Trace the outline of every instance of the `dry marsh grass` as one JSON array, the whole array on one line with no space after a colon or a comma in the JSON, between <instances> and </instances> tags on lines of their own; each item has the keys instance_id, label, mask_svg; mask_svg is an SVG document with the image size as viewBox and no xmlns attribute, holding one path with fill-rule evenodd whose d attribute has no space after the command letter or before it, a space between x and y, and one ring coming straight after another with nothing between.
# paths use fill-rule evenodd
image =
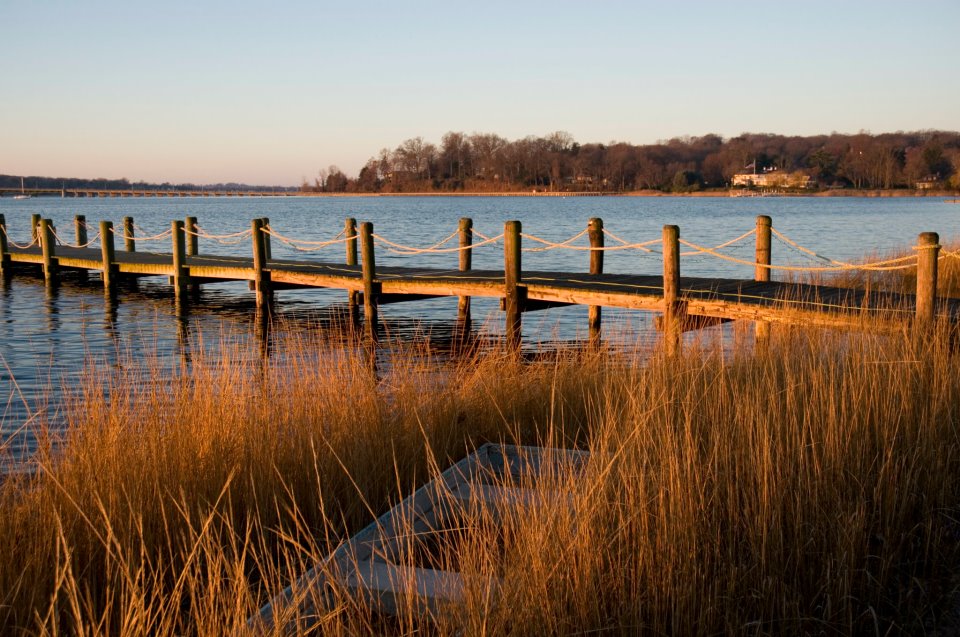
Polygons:
<instances>
[{"instance_id":1,"label":"dry marsh grass","mask_svg":"<svg viewBox=\"0 0 960 637\"><path fill-rule=\"evenodd\" d=\"M433 361L426 351L398 352L380 377L373 375L364 352L310 336L284 343L267 368L237 348L178 369L92 370L64 408L70 426L62 453L41 453L37 475L14 477L0 485L0 624L9 635L245 635L249 616L344 540L484 440L583 448L593 452L583 475L530 484L549 503L509 509L493 524L489 509L467 509L445 541L410 540L402 561L457 566L467 577L466 603L427 613L412 600L394 619L376 615L363 600L335 590L329 612L300 627L318 634L769 634L773 633L878 634L958 630L960 547L960 359L949 349L949 339L777 328L766 348L691 346L679 357L576 353L530 364L496 351L453 362ZM558 490L571 494L560 502L549 498Z\"/></svg>"}]
</instances>

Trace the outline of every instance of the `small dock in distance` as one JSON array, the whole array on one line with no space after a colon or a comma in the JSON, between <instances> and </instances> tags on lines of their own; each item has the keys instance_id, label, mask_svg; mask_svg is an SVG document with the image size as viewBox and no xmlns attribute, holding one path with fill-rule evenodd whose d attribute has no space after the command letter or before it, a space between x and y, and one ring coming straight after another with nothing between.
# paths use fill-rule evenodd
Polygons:
<instances>
[{"instance_id":1,"label":"small dock in distance","mask_svg":"<svg viewBox=\"0 0 960 637\"><path fill-rule=\"evenodd\" d=\"M755 229L716 247L703 247L682 240L677 226L665 225L661 237L639 243L628 243L605 230L601 219L591 219L581 233L559 244L523 233L520 221L507 221L501 235L489 238L474 231L471 219L461 219L458 229L443 242L426 248L400 245L374 233L373 224L348 218L341 234L327 242L299 241L281 234L265 219L253 219L249 229L217 237L201 230L195 217L172 221L170 229L154 237L135 237L133 218L125 217L123 227L115 229L110 221L99 222L95 236L82 215L75 218L75 244L64 240L49 219L33 216L30 243L20 245L8 238L5 220L0 216L0 267L5 278L23 268L41 272L52 286L65 270L98 274L107 292L114 295L120 278L154 276L167 277L179 303L190 303L190 291L209 282L248 281L259 308L270 309L277 291L307 288L342 289L356 317L361 307L368 334L376 336L379 305L444 297L458 297L458 320L470 327L470 297L498 297L505 315L507 340L520 344L523 313L570 305L589 306L588 325L591 338L600 338L602 306L661 313L659 324L669 342L679 342L680 333L732 320L757 321L759 333L772 323L857 327L868 316L874 324L897 326L943 320L955 322L960 314L960 299L937 299L936 291L938 262L945 257L937 233L920 233L915 254L871 264L851 264L827 260L822 267L804 268L774 265L771 261L772 236L778 236L768 216L758 216ZM899 294L771 280L771 272L776 270L822 272L856 269L917 269L916 294ZM755 267L753 279L681 277L681 255L705 254ZM522 252L528 250L561 249L587 253L589 273L522 270ZM604 274L603 255L608 250L642 250L662 253L662 273ZM382 267L376 265L376 247L403 254L450 253L452 268ZM310 248L341 247L344 260L321 261L272 258L271 238L293 245L302 244ZM198 251L200 239L216 241L250 241L251 253L246 258ZM473 270L472 252L483 248L503 249L503 270ZM755 260L748 263L723 254L723 247L755 236ZM142 251L143 243L166 244L168 250ZM122 240L123 249L116 249L115 240ZM607 246L606 237L617 241Z\"/></svg>"}]
</instances>

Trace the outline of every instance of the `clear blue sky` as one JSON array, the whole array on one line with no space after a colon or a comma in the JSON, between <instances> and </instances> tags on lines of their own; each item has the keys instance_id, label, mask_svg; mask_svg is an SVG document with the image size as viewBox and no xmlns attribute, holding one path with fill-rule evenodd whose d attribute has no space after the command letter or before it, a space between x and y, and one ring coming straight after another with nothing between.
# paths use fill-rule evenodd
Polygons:
<instances>
[{"instance_id":1,"label":"clear blue sky","mask_svg":"<svg viewBox=\"0 0 960 637\"><path fill-rule=\"evenodd\" d=\"M354 175L368 158L415 135L437 143L445 131L496 132L510 139L565 129L580 143L618 140L641 144L682 135L717 133L729 138L745 131L791 134L960 128L960 3L956 0L905 2L622 2L618 1L480 2L203 2L69 1L20 2L0 0L0 173L207 182L226 180L292 185L333 163Z\"/></svg>"}]
</instances>

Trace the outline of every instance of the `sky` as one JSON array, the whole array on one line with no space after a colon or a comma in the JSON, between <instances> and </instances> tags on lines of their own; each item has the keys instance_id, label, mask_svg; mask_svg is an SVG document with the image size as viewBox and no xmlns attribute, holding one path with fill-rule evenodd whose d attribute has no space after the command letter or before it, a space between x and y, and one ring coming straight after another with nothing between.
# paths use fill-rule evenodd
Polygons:
<instances>
[{"instance_id":1,"label":"sky","mask_svg":"<svg viewBox=\"0 0 960 637\"><path fill-rule=\"evenodd\" d=\"M510 140L564 130L581 143L621 141L642 145L677 136L761 132L794 135L960 129L960 4L959 0L790 2L507 1L305 2L59 1L23 2L0 0L0 174L208 183L233 181L269 185L297 185L333 164L354 176L370 157L417 135L436 144L447 131L496 133Z\"/></svg>"}]
</instances>

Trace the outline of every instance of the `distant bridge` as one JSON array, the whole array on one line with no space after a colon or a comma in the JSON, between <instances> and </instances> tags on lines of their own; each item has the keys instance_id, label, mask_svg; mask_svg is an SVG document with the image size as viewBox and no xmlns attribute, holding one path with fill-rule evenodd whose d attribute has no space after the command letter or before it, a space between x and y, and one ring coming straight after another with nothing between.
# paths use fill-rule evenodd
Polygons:
<instances>
[{"instance_id":1,"label":"distant bridge","mask_svg":"<svg viewBox=\"0 0 960 637\"><path fill-rule=\"evenodd\" d=\"M32 196L89 197L253 197L296 196L300 193L295 191L251 190L193 190L161 189L134 189L124 190L85 188L30 188L0 187L0 196L11 196L25 194Z\"/></svg>"}]
</instances>

